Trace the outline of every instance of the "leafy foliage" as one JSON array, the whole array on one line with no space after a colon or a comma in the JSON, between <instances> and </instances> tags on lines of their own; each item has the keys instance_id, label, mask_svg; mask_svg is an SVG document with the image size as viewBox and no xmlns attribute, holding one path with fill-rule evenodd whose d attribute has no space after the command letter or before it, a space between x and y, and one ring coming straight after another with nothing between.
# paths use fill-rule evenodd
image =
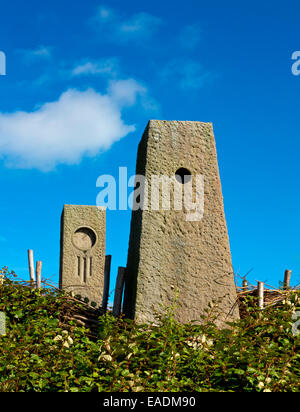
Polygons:
<instances>
[{"instance_id":1,"label":"leafy foliage","mask_svg":"<svg viewBox=\"0 0 300 412\"><path fill-rule=\"evenodd\" d=\"M133 322L122 318L116 319L109 314L99 317L98 338L91 338L88 330L71 321L62 325L61 311L66 301L63 294L49 289L36 290L22 285L14 280L14 275L4 268L0 277L0 310L7 314L7 335L0 337L0 391L149 391L235 391L239 392L264 391L299 391L300 371L299 336L292 336L292 315L299 307L300 296L298 292L291 292L290 299L279 307L270 307L261 312L248 305L248 315L243 319L228 325L227 329L219 330L214 326L213 319L214 307L209 308L201 326L192 324L181 325L174 321L171 307L163 316L158 318L157 325L137 325Z\"/></svg>"}]
</instances>

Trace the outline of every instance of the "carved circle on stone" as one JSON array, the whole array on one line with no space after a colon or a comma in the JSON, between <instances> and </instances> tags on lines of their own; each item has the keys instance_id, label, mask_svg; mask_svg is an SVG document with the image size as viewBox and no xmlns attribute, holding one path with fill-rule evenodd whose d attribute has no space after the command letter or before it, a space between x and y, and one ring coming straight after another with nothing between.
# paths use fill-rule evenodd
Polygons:
<instances>
[{"instance_id":1,"label":"carved circle on stone","mask_svg":"<svg viewBox=\"0 0 300 412\"><path fill-rule=\"evenodd\" d=\"M175 176L176 180L180 183L184 184L190 182L192 175L191 177L191 173L188 169L184 168L180 168L176 171Z\"/></svg>"},{"instance_id":2,"label":"carved circle on stone","mask_svg":"<svg viewBox=\"0 0 300 412\"><path fill-rule=\"evenodd\" d=\"M73 241L74 246L80 250L84 251L88 251L92 249L96 242L97 238L95 233L91 228L87 227L80 227L74 232L72 241Z\"/></svg>"}]
</instances>

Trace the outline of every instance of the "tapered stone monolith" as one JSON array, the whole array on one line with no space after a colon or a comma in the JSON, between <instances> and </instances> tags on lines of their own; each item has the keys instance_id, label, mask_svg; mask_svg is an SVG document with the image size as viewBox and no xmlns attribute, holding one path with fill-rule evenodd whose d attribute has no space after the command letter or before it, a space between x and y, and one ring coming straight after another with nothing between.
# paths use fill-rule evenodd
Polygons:
<instances>
[{"instance_id":1,"label":"tapered stone monolith","mask_svg":"<svg viewBox=\"0 0 300 412\"><path fill-rule=\"evenodd\" d=\"M164 313L164 307L170 307L176 299L175 318L182 323L193 321L200 323L209 304L218 302L218 317L215 324L222 326L225 321L231 321L239 317L238 309L234 305L237 299L227 228L225 219L215 142L212 124L187 121L166 121L150 120L139 145L137 159L136 174L144 176L146 183L140 185L140 194L136 199L132 216L125 284L123 311L127 317L136 319L140 323L156 322L156 313ZM161 181L159 196L157 196L157 181ZM170 195L167 190L167 178L169 179ZM144 204L143 210L138 208L139 202ZM168 200L171 206L168 211Z\"/></svg>"}]
</instances>

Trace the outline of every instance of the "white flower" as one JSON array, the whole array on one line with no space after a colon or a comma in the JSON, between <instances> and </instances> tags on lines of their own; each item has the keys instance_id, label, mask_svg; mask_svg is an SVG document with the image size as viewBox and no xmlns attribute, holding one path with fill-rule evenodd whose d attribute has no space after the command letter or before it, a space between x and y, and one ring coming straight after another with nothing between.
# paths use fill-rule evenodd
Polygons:
<instances>
[{"instance_id":1,"label":"white flower","mask_svg":"<svg viewBox=\"0 0 300 412\"><path fill-rule=\"evenodd\" d=\"M265 381L268 385L271 381L271 378L269 377L268 378L267 377Z\"/></svg>"},{"instance_id":2,"label":"white flower","mask_svg":"<svg viewBox=\"0 0 300 412\"><path fill-rule=\"evenodd\" d=\"M259 389L263 389L265 385L264 384L263 382L259 382L257 386L258 386Z\"/></svg>"},{"instance_id":3,"label":"white flower","mask_svg":"<svg viewBox=\"0 0 300 412\"><path fill-rule=\"evenodd\" d=\"M4 281L4 276L2 273L0 276L0 285L3 285Z\"/></svg>"},{"instance_id":4,"label":"white flower","mask_svg":"<svg viewBox=\"0 0 300 412\"><path fill-rule=\"evenodd\" d=\"M144 388L142 386L138 386L136 387L135 387L132 389L134 393L135 392L139 392L143 391Z\"/></svg>"},{"instance_id":5,"label":"white flower","mask_svg":"<svg viewBox=\"0 0 300 412\"><path fill-rule=\"evenodd\" d=\"M64 336L64 337L61 335L57 335L53 340L56 342L62 342L62 346L68 348L73 344L73 338L72 340L71 336L66 336L68 333L67 331L62 331L62 333ZM67 334L65 333L67 332Z\"/></svg>"},{"instance_id":6,"label":"white flower","mask_svg":"<svg viewBox=\"0 0 300 412\"><path fill-rule=\"evenodd\" d=\"M58 335L52 340L57 341L62 341L63 339L61 335Z\"/></svg>"},{"instance_id":7,"label":"white flower","mask_svg":"<svg viewBox=\"0 0 300 412\"><path fill-rule=\"evenodd\" d=\"M263 393L264 392L273 392L269 389L264 389Z\"/></svg>"},{"instance_id":8,"label":"white flower","mask_svg":"<svg viewBox=\"0 0 300 412\"><path fill-rule=\"evenodd\" d=\"M199 340L201 343L205 343L206 341L206 337L207 336L203 335L199 338Z\"/></svg>"},{"instance_id":9,"label":"white flower","mask_svg":"<svg viewBox=\"0 0 300 412\"><path fill-rule=\"evenodd\" d=\"M105 343L105 345L104 346L107 352L111 352L111 347L109 343Z\"/></svg>"}]
</instances>

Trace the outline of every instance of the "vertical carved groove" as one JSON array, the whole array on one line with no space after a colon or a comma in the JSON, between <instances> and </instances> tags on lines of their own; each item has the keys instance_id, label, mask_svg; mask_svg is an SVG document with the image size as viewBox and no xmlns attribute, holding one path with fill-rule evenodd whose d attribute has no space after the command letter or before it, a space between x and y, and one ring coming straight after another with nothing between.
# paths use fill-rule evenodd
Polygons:
<instances>
[{"instance_id":1,"label":"vertical carved groove","mask_svg":"<svg viewBox=\"0 0 300 412\"><path fill-rule=\"evenodd\" d=\"M79 255L77 258L77 268L78 276L81 277L81 260Z\"/></svg>"},{"instance_id":2,"label":"vertical carved groove","mask_svg":"<svg viewBox=\"0 0 300 412\"><path fill-rule=\"evenodd\" d=\"M92 257L90 257L90 278L92 275Z\"/></svg>"},{"instance_id":3,"label":"vertical carved groove","mask_svg":"<svg viewBox=\"0 0 300 412\"><path fill-rule=\"evenodd\" d=\"M83 280L85 284L87 281L87 259L85 256L83 259L84 264L83 273Z\"/></svg>"}]
</instances>

